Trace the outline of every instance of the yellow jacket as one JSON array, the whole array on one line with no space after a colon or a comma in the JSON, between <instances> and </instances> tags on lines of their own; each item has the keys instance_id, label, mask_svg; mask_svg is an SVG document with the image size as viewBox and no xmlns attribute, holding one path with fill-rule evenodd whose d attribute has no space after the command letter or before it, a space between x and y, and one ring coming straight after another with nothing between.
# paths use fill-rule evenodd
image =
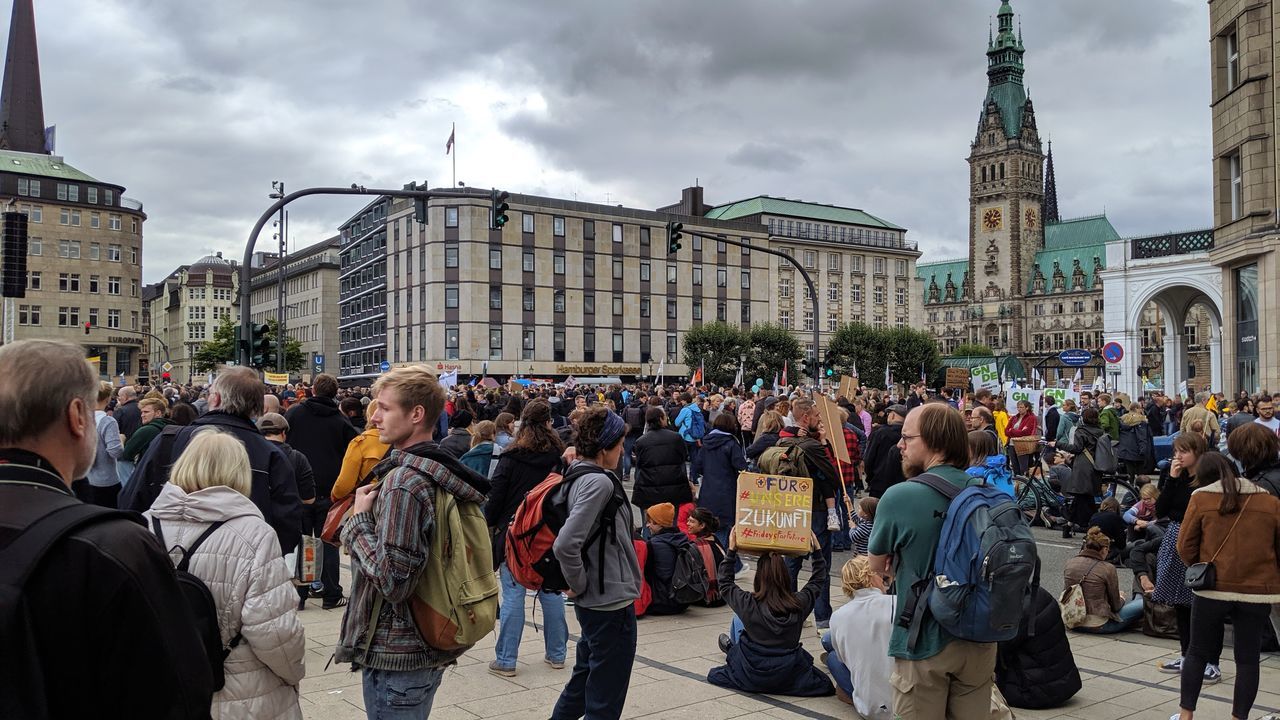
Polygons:
<instances>
[{"instance_id":1,"label":"yellow jacket","mask_svg":"<svg viewBox=\"0 0 1280 720\"><path fill-rule=\"evenodd\" d=\"M1009 420L1008 412L1002 409L998 409L993 412L993 416L995 421L995 427L1002 447L1008 444L1008 438L1006 434L1006 430Z\"/></svg>"},{"instance_id":2,"label":"yellow jacket","mask_svg":"<svg viewBox=\"0 0 1280 720\"><path fill-rule=\"evenodd\" d=\"M331 492L331 499L336 502L353 492L357 483L367 475L387 453L389 446L380 441L377 428L367 427L364 431L350 442L346 450L339 475Z\"/></svg>"}]
</instances>

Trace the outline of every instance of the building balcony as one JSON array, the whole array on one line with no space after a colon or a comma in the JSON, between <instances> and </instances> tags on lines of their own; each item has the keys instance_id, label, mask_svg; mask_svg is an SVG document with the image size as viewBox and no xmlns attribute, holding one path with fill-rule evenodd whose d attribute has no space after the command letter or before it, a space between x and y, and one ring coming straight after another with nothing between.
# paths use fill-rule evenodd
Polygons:
<instances>
[{"instance_id":1,"label":"building balcony","mask_svg":"<svg viewBox=\"0 0 1280 720\"><path fill-rule=\"evenodd\" d=\"M1189 232L1175 233L1131 239L1131 258L1136 259L1158 258L1211 251L1214 247L1214 234L1212 230L1199 230Z\"/></svg>"}]
</instances>

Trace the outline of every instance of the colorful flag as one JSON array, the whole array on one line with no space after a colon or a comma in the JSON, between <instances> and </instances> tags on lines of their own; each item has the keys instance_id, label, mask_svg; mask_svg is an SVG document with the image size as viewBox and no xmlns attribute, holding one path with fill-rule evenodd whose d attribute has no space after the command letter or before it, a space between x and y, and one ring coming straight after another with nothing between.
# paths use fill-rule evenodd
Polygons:
<instances>
[{"instance_id":1,"label":"colorful flag","mask_svg":"<svg viewBox=\"0 0 1280 720\"><path fill-rule=\"evenodd\" d=\"M785 387L789 385L788 380L788 366L789 362L784 359L784 367L782 373L781 380L781 384Z\"/></svg>"},{"instance_id":2,"label":"colorful flag","mask_svg":"<svg viewBox=\"0 0 1280 720\"><path fill-rule=\"evenodd\" d=\"M701 364L698 369L695 370L690 380L690 384L697 385L703 382L704 373L703 372L703 367Z\"/></svg>"},{"instance_id":3,"label":"colorful flag","mask_svg":"<svg viewBox=\"0 0 1280 720\"><path fill-rule=\"evenodd\" d=\"M450 153L455 141L455 135L456 129L451 129L451 133L447 141L446 146L446 156Z\"/></svg>"}]
</instances>

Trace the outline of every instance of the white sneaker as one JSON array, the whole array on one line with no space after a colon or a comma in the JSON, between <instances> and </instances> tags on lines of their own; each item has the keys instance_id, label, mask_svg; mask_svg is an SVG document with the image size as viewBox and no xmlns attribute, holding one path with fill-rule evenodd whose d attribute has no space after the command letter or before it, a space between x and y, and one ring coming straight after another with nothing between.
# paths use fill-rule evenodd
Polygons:
<instances>
[{"instance_id":1,"label":"white sneaker","mask_svg":"<svg viewBox=\"0 0 1280 720\"><path fill-rule=\"evenodd\" d=\"M836 509L832 508L828 509L827 518L827 529L830 531L836 531L840 530L840 522Z\"/></svg>"}]
</instances>

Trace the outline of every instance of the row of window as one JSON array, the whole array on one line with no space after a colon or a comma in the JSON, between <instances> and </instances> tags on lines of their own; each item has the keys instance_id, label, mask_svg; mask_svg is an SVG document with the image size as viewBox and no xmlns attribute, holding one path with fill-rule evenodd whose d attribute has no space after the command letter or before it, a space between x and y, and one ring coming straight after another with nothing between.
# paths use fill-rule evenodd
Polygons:
<instances>
[{"instance_id":1,"label":"row of window","mask_svg":"<svg viewBox=\"0 0 1280 720\"><path fill-rule=\"evenodd\" d=\"M59 224L65 226L80 227L82 223L82 215L80 209L67 208L59 208ZM19 206L19 211L27 215L29 223L43 223L43 206L23 204ZM122 231L122 216L111 212L108 216L107 229L114 231ZM89 228L94 229L102 229L101 213L95 211L89 213ZM138 218L131 218L131 230L135 235L138 231Z\"/></svg>"},{"instance_id":2,"label":"row of window","mask_svg":"<svg viewBox=\"0 0 1280 720\"><path fill-rule=\"evenodd\" d=\"M427 360L426 335L419 328L418 357L414 357L413 327L407 329L403 359L410 362ZM460 335L458 326L452 325L444 328L445 341L444 360L455 360L460 358ZM524 328L520 332L521 359L531 361L536 360L537 334L536 329ZM504 340L504 330L500 327L490 327L487 358L494 360L503 360ZM582 332L583 346L583 362L597 362L597 337L595 328L584 328ZM344 372L369 368L368 352L358 352L342 355L341 366ZM552 360L556 362L566 362L566 330L552 330ZM624 362L625 334L620 331L611 331L611 356L613 362ZM651 362L653 334L642 332L639 344L640 362ZM666 357L674 358L678 351L678 334L666 333ZM398 363L401 359L400 346L392 338L392 358Z\"/></svg>"},{"instance_id":3,"label":"row of window","mask_svg":"<svg viewBox=\"0 0 1280 720\"><path fill-rule=\"evenodd\" d=\"M791 298L793 294L793 287L791 278L778 278L778 291L779 297L784 299ZM843 291L840 282L831 282L828 286L827 301L833 303L840 302L843 296ZM850 287L850 301L855 304L860 304L864 302L863 286L859 283L852 283ZM881 285L873 286L872 300L875 305L882 305L886 304L887 288ZM895 304L900 307L905 307L908 303L908 292L906 287L897 287L894 292Z\"/></svg>"},{"instance_id":4,"label":"row of window","mask_svg":"<svg viewBox=\"0 0 1280 720\"><path fill-rule=\"evenodd\" d=\"M771 218L767 220L769 235L839 242L853 244L870 244L882 246L898 247L903 237L902 233L896 231L876 230L866 228L839 226L813 222L776 219Z\"/></svg>"},{"instance_id":5,"label":"row of window","mask_svg":"<svg viewBox=\"0 0 1280 720\"><path fill-rule=\"evenodd\" d=\"M231 301L233 298L233 288L227 288L218 287L208 288L199 286L199 287L188 287L188 299L195 301L202 301L210 298L215 301Z\"/></svg>"},{"instance_id":6,"label":"row of window","mask_svg":"<svg viewBox=\"0 0 1280 720\"><path fill-rule=\"evenodd\" d=\"M811 333L814 329L815 319L813 311L804 311L802 315L802 326L798 328L793 327L792 314L790 310L779 310L779 324L785 329L789 330L796 329ZM827 319L827 332L836 332L844 322L838 313L829 313ZM888 320L886 315L880 314L874 314L872 318L872 325L876 328L883 329L888 327ZM899 314L895 320L895 327L900 329L907 327L908 319L905 315ZM855 314L852 322L858 322L862 319L860 315Z\"/></svg>"},{"instance_id":7,"label":"row of window","mask_svg":"<svg viewBox=\"0 0 1280 720\"><path fill-rule=\"evenodd\" d=\"M1063 315L1066 311L1066 303L1062 302L1049 303L1051 304L1039 303L1034 304L1032 310L1034 316L1046 316L1046 311L1051 315ZM1086 300L1075 300L1071 302L1071 313L1078 314L1086 312ZM1094 298L1092 301L1092 312L1103 312L1103 298Z\"/></svg>"},{"instance_id":8,"label":"row of window","mask_svg":"<svg viewBox=\"0 0 1280 720\"><path fill-rule=\"evenodd\" d=\"M42 197L42 181L38 179L19 177L17 183L18 196L27 197ZM56 199L71 202L79 202L80 192L80 186L75 184L58 182L55 187ZM99 204L99 188L95 186L85 186L86 202L90 204ZM107 188L101 188L102 205L114 205L114 190Z\"/></svg>"},{"instance_id":9,"label":"row of window","mask_svg":"<svg viewBox=\"0 0 1280 720\"><path fill-rule=\"evenodd\" d=\"M82 275L78 273L59 273L58 288L60 292L82 292ZM122 295L122 278L118 276L108 276L106 283L106 295ZM27 289L38 290L43 289L43 279L41 271L28 271ZM88 275L87 292L97 294L102 292L102 283L100 275ZM130 280L131 297L138 297L138 280Z\"/></svg>"},{"instance_id":10,"label":"row of window","mask_svg":"<svg viewBox=\"0 0 1280 720\"><path fill-rule=\"evenodd\" d=\"M187 319L191 321L203 321L210 317L216 321L231 317L231 309L229 306L208 308L205 306L188 306Z\"/></svg>"},{"instance_id":11,"label":"row of window","mask_svg":"<svg viewBox=\"0 0 1280 720\"><path fill-rule=\"evenodd\" d=\"M341 308L341 318L344 320L348 318L368 311L386 307L386 290L372 292L350 301L342 303Z\"/></svg>"},{"instance_id":12,"label":"row of window","mask_svg":"<svg viewBox=\"0 0 1280 720\"><path fill-rule=\"evenodd\" d=\"M42 305L19 304L18 308L17 319L18 324L24 326L40 326L42 322ZM81 306L59 306L57 327L79 327L81 320ZM121 329L122 311L117 309L108 309L105 314L106 327L112 329ZM88 308L86 318L88 322L97 328L102 314L98 308ZM130 330L139 330L139 311L130 311Z\"/></svg>"},{"instance_id":13,"label":"row of window","mask_svg":"<svg viewBox=\"0 0 1280 720\"><path fill-rule=\"evenodd\" d=\"M831 272L842 272L843 268L845 255L837 252L827 252L826 257L826 269ZM814 250L804 250L801 259L801 265L807 269L817 269L819 265L819 252ZM864 274L864 256L859 254L848 255L850 272L854 274ZM888 259L883 257L872 257L873 275L887 275ZM909 271L909 262L904 259L896 259L893 264L896 277L908 277ZM795 257L795 249L790 247L780 247L780 251L790 256ZM782 269L790 269L791 265L783 264Z\"/></svg>"},{"instance_id":14,"label":"row of window","mask_svg":"<svg viewBox=\"0 0 1280 720\"><path fill-rule=\"evenodd\" d=\"M122 253L125 249L119 244L109 244L105 246L105 255L103 244L96 242L89 242L87 260L100 260L104 259L110 262L122 262ZM82 259L82 241L76 240L58 240L57 257L68 259ZM28 256L43 256L43 239L38 237L28 237ZM137 265L138 251L137 247L129 247L127 250L129 263Z\"/></svg>"}]
</instances>

